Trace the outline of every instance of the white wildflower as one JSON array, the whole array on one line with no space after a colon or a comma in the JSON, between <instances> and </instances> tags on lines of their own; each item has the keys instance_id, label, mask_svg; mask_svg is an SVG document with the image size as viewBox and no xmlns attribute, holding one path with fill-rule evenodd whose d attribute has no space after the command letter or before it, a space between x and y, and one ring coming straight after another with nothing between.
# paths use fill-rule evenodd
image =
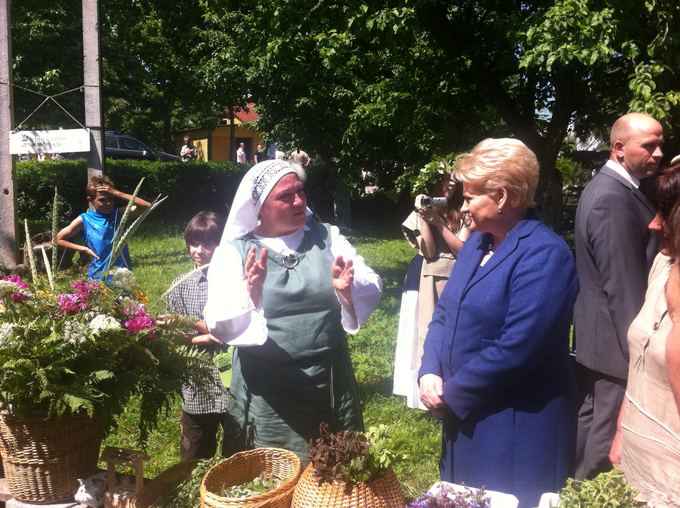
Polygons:
<instances>
[{"instance_id":1,"label":"white wildflower","mask_svg":"<svg viewBox=\"0 0 680 508\"><path fill-rule=\"evenodd\" d=\"M88 333L88 329L87 325L81 323L76 321L66 321L64 324L64 339L67 343L76 345L84 343L87 339Z\"/></svg>"},{"instance_id":2,"label":"white wildflower","mask_svg":"<svg viewBox=\"0 0 680 508\"><path fill-rule=\"evenodd\" d=\"M91 332L95 335L105 331L117 331L121 329L119 322L113 317L108 315L103 314L99 314L94 317L89 323L89 328Z\"/></svg>"},{"instance_id":3,"label":"white wildflower","mask_svg":"<svg viewBox=\"0 0 680 508\"><path fill-rule=\"evenodd\" d=\"M111 275L110 286L115 289L121 290L125 289L130 290L136 288L137 282L133 274L129 269L122 267L116 267L111 271Z\"/></svg>"},{"instance_id":4,"label":"white wildflower","mask_svg":"<svg viewBox=\"0 0 680 508\"><path fill-rule=\"evenodd\" d=\"M14 337L15 333L15 325L11 323L0 323L0 342L4 342Z\"/></svg>"}]
</instances>

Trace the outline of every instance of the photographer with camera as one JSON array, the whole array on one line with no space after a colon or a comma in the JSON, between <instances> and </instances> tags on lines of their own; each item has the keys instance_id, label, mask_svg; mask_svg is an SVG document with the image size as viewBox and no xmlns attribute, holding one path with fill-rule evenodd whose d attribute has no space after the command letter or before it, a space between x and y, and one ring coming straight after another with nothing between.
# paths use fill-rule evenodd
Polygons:
<instances>
[{"instance_id":1,"label":"photographer with camera","mask_svg":"<svg viewBox=\"0 0 680 508\"><path fill-rule=\"evenodd\" d=\"M408 243L420 250L409 265L403 289L395 359L393 393L407 397L407 406L425 408L419 400L417 375L423 350L423 344L434 309L448 279L457 255L469 233L460 210L463 202L462 185L456 183L446 171L437 182L428 189L428 195L416 195L413 211L401 226Z\"/></svg>"}]
</instances>

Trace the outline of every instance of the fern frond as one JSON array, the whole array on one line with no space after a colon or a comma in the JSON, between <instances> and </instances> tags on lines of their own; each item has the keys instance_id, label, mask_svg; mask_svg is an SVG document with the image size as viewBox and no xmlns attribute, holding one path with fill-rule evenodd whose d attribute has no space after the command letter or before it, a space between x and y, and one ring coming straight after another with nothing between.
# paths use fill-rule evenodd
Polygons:
<instances>
[{"instance_id":1,"label":"fern frond","mask_svg":"<svg viewBox=\"0 0 680 508\"><path fill-rule=\"evenodd\" d=\"M93 416L94 412L94 406L91 401L87 400L87 399L70 394L67 393L63 395L62 399L66 404L69 410L72 414L76 414L84 410L88 415Z\"/></svg>"},{"instance_id":2,"label":"fern frond","mask_svg":"<svg viewBox=\"0 0 680 508\"><path fill-rule=\"evenodd\" d=\"M99 371L94 371L91 375L92 379L96 381L101 381L114 378L114 373L108 370L97 370Z\"/></svg>"}]
</instances>

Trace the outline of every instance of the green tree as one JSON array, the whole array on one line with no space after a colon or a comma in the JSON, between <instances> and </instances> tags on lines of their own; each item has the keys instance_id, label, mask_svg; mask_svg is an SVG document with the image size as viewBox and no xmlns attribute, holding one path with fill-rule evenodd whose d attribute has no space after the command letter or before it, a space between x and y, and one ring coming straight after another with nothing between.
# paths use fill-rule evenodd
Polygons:
<instances>
[{"instance_id":1,"label":"green tree","mask_svg":"<svg viewBox=\"0 0 680 508\"><path fill-rule=\"evenodd\" d=\"M82 123L84 119L84 102L81 88L83 81L82 50L82 22L80 16L74 16L74 12L81 13L81 0L13 0L11 4L11 29L13 60L14 98L14 118L17 125L24 121L23 128L39 129L74 128L80 125L68 116L72 115ZM51 100L40 106L46 95L55 95L75 88L76 91L57 97L58 102L67 110L69 115Z\"/></svg>"},{"instance_id":2,"label":"green tree","mask_svg":"<svg viewBox=\"0 0 680 508\"><path fill-rule=\"evenodd\" d=\"M484 137L513 135L525 141L537 154L542 165L538 199L545 218L556 225L561 209L561 175L554 167L569 125L577 110L599 119L605 109L622 110L626 79L592 81L591 69L575 65L549 69L524 64L522 59L527 46L527 33L538 28L553 2L500 1L390 0L332 2L305 0L292 0L282 3L271 0L228 2L228 9L240 16L242 29L234 36L242 55L238 62L246 62L248 87L262 115L261 129L291 147L300 146L314 150L336 175L355 183L362 169L378 172L384 184L408 167L419 167L439 155L466 149Z\"/></svg>"},{"instance_id":3,"label":"green tree","mask_svg":"<svg viewBox=\"0 0 680 508\"><path fill-rule=\"evenodd\" d=\"M215 120L211 101L203 91L197 76L200 64L191 55L198 42L202 24L202 10L191 0L141 0L132 2L128 0L103 0L103 48L107 122L109 126L137 134L168 150L173 150L172 131L181 126L202 126Z\"/></svg>"},{"instance_id":4,"label":"green tree","mask_svg":"<svg viewBox=\"0 0 680 508\"><path fill-rule=\"evenodd\" d=\"M589 0L558 0L549 8L543 21L527 32L527 50L523 58L523 66L546 72L553 72L557 69L579 68L593 83L614 81L626 83L628 90L621 93L623 107L612 108L610 114L619 114L623 109L646 112L664 123L673 145L677 145L678 133L675 126L678 113L677 107L680 96L680 85L676 71L680 63L680 5L672 0L635 1ZM602 119L589 114L593 108L579 112L575 120L579 133L596 132L603 127ZM603 97L602 91L597 97Z\"/></svg>"}]
</instances>

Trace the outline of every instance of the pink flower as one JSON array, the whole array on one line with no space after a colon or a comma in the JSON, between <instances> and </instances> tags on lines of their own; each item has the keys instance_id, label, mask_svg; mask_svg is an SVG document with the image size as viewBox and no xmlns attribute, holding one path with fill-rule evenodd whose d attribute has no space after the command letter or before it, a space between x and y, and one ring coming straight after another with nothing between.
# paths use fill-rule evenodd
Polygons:
<instances>
[{"instance_id":1,"label":"pink flower","mask_svg":"<svg viewBox=\"0 0 680 508\"><path fill-rule=\"evenodd\" d=\"M5 276L1 278L0 279L6 281L11 282L18 286L19 288L24 289L28 288L29 284L25 282L22 281L21 277L17 275L12 275L14 276Z\"/></svg>"},{"instance_id":2,"label":"pink flower","mask_svg":"<svg viewBox=\"0 0 680 508\"><path fill-rule=\"evenodd\" d=\"M27 283L22 281L21 277L17 275L11 276L5 276L0 278L0 280L12 283L15 286L19 289L26 289L30 286ZM27 294L20 292L16 292L11 294L11 298L13 302L18 303L23 303L30 298Z\"/></svg>"},{"instance_id":3,"label":"pink flower","mask_svg":"<svg viewBox=\"0 0 680 508\"><path fill-rule=\"evenodd\" d=\"M154 318L148 313L142 305L125 310L124 312L128 319L124 321L124 325L130 334L137 334L146 331L148 339L156 339L155 331L156 323Z\"/></svg>"},{"instance_id":4,"label":"pink flower","mask_svg":"<svg viewBox=\"0 0 680 508\"><path fill-rule=\"evenodd\" d=\"M88 303L78 294L69 294L66 293L58 295L57 302L60 308L60 315L68 314L73 315L88 309L89 307Z\"/></svg>"},{"instance_id":5,"label":"pink flower","mask_svg":"<svg viewBox=\"0 0 680 508\"><path fill-rule=\"evenodd\" d=\"M19 303L23 303L29 299L29 296L25 294L19 293L12 293L11 297L13 301Z\"/></svg>"},{"instance_id":6,"label":"pink flower","mask_svg":"<svg viewBox=\"0 0 680 508\"><path fill-rule=\"evenodd\" d=\"M98 281L88 280L78 280L72 282L71 287L75 290L75 294L84 300L89 300L91 296L92 296L100 292L101 287Z\"/></svg>"}]
</instances>

